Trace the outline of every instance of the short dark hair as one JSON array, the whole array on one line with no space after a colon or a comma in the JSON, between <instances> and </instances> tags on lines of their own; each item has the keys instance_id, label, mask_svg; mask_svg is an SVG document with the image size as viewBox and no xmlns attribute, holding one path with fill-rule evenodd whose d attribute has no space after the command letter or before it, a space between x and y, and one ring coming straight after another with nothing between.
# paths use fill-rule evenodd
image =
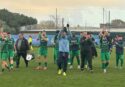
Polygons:
<instances>
[{"instance_id":1,"label":"short dark hair","mask_svg":"<svg viewBox=\"0 0 125 87\"><path fill-rule=\"evenodd\" d=\"M67 33L67 28L65 26L63 29L64 30L62 31Z\"/></svg>"},{"instance_id":2,"label":"short dark hair","mask_svg":"<svg viewBox=\"0 0 125 87\"><path fill-rule=\"evenodd\" d=\"M56 30L56 34L57 34L61 31L58 30Z\"/></svg>"}]
</instances>

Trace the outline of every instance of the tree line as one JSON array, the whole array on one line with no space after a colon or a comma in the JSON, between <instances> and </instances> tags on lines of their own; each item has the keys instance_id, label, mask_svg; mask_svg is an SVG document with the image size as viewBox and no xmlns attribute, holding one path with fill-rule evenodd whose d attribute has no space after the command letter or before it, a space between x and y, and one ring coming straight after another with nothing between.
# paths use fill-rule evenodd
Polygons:
<instances>
[{"instance_id":1,"label":"tree line","mask_svg":"<svg viewBox=\"0 0 125 87\"><path fill-rule=\"evenodd\" d=\"M6 9L1 9L0 12L0 19L2 24L1 24L3 28L3 29L6 33L6 31L13 33L19 33L21 25L22 26L37 24L37 19L35 18L29 17L22 14L17 13L13 13L9 11Z\"/></svg>"}]
</instances>

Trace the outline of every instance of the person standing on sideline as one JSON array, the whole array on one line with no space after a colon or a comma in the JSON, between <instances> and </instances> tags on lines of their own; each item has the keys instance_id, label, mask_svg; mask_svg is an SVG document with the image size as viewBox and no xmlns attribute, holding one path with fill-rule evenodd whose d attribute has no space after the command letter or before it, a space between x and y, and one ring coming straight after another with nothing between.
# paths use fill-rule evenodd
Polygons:
<instances>
[{"instance_id":1,"label":"person standing on sideline","mask_svg":"<svg viewBox=\"0 0 125 87\"><path fill-rule=\"evenodd\" d=\"M70 41L70 47L71 53L70 58L71 56L71 62L70 69L74 68L73 67L73 63L74 57L76 57L78 65L78 69L80 69L80 64L79 51L79 41L78 36L77 38L74 32L73 34Z\"/></svg>"},{"instance_id":2,"label":"person standing on sideline","mask_svg":"<svg viewBox=\"0 0 125 87\"><path fill-rule=\"evenodd\" d=\"M25 62L27 68L28 66L28 61L26 59L27 53L29 49L29 45L27 39L25 39L23 33L21 33L20 32L19 37L16 42L15 46L17 55L18 57L16 63L16 68L19 68L20 62L20 57L22 56Z\"/></svg>"},{"instance_id":3,"label":"person standing on sideline","mask_svg":"<svg viewBox=\"0 0 125 87\"><path fill-rule=\"evenodd\" d=\"M57 61L58 69L58 75L61 75L63 71L63 76L64 76L68 75L66 74L67 68L68 59L69 53L69 43L71 36L72 36L70 30L69 32L69 28L68 31L66 27L64 27L63 30L61 30L58 36L58 41L59 39L58 43L59 41L59 57Z\"/></svg>"},{"instance_id":4,"label":"person standing on sideline","mask_svg":"<svg viewBox=\"0 0 125 87\"><path fill-rule=\"evenodd\" d=\"M13 39L10 33L8 33L8 56L9 58L10 68L12 71L14 62L13 60L14 56L15 51L14 53L15 49L15 45L14 38Z\"/></svg>"},{"instance_id":5,"label":"person standing on sideline","mask_svg":"<svg viewBox=\"0 0 125 87\"><path fill-rule=\"evenodd\" d=\"M36 66L36 70L41 70L42 69L47 70L47 61L48 49L47 45L48 41L48 36L47 38L46 32L44 29L41 34L40 32L38 38L38 39L40 42L39 54L38 61L39 62L37 68ZM44 66L45 67L41 66L41 63L42 59L44 62Z\"/></svg>"},{"instance_id":6,"label":"person standing on sideline","mask_svg":"<svg viewBox=\"0 0 125 87\"><path fill-rule=\"evenodd\" d=\"M119 34L116 38L116 43L115 41L116 49L116 68L118 68L122 69L123 65L124 54L123 56L124 52L124 48L123 37L120 35ZM121 63L119 68L119 60Z\"/></svg>"},{"instance_id":7,"label":"person standing on sideline","mask_svg":"<svg viewBox=\"0 0 125 87\"><path fill-rule=\"evenodd\" d=\"M33 50L32 43L33 40L31 35L29 35L28 41L30 50Z\"/></svg>"},{"instance_id":8,"label":"person standing on sideline","mask_svg":"<svg viewBox=\"0 0 125 87\"><path fill-rule=\"evenodd\" d=\"M110 38L110 37L107 31L106 30L102 30L104 31L100 32L100 36L99 34L100 38L100 42L101 54L102 68L104 73L108 72L107 71L107 68L109 64L110 56L110 44L111 42L109 38Z\"/></svg>"}]
</instances>

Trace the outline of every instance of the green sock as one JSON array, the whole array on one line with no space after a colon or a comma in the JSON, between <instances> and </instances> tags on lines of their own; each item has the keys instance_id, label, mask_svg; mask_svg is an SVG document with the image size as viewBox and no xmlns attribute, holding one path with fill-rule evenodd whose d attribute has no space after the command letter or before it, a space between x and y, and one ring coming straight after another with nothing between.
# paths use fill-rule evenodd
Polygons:
<instances>
[{"instance_id":1,"label":"green sock","mask_svg":"<svg viewBox=\"0 0 125 87\"><path fill-rule=\"evenodd\" d=\"M117 68L119 64L119 58L117 54L116 56L116 64Z\"/></svg>"},{"instance_id":2,"label":"green sock","mask_svg":"<svg viewBox=\"0 0 125 87\"><path fill-rule=\"evenodd\" d=\"M109 62L105 63L105 68L107 68L109 64Z\"/></svg>"},{"instance_id":3,"label":"green sock","mask_svg":"<svg viewBox=\"0 0 125 87\"><path fill-rule=\"evenodd\" d=\"M119 60L117 59L116 59L116 64L117 68L119 64Z\"/></svg>"},{"instance_id":4,"label":"green sock","mask_svg":"<svg viewBox=\"0 0 125 87\"><path fill-rule=\"evenodd\" d=\"M80 65L80 60L78 56L77 61L78 65Z\"/></svg>"},{"instance_id":5,"label":"green sock","mask_svg":"<svg viewBox=\"0 0 125 87\"><path fill-rule=\"evenodd\" d=\"M38 65L41 66L41 62L39 62Z\"/></svg>"},{"instance_id":6,"label":"green sock","mask_svg":"<svg viewBox=\"0 0 125 87\"><path fill-rule=\"evenodd\" d=\"M4 72L4 69L2 69L2 72Z\"/></svg>"},{"instance_id":7,"label":"green sock","mask_svg":"<svg viewBox=\"0 0 125 87\"><path fill-rule=\"evenodd\" d=\"M121 68L123 65L123 59L121 59Z\"/></svg>"},{"instance_id":8,"label":"green sock","mask_svg":"<svg viewBox=\"0 0 125 87\"><path fill-rule=\"evenodd\" d=\"M105 67L105 63L102 63L102 69L103 69L107 68Z\"/></svg>"},{"instance_id":9,"label":"green sock","mask_svg":"<svg viewBox=\"0 0 125 87\"><path fill-rule=\"evenodd\" d=\"M47 62L44 63L45 67L47 67Z\"/></svg>"},{"instance_id":10,"label":"green sock","mask_svg":"<svg viewBox=\"0 0 125 87\"><path fill-rule=\"evenodd\" d=\"M55 52L53 58L54 56L54 62L55 64L56 60Z\"/></svg>"}]
</instances>

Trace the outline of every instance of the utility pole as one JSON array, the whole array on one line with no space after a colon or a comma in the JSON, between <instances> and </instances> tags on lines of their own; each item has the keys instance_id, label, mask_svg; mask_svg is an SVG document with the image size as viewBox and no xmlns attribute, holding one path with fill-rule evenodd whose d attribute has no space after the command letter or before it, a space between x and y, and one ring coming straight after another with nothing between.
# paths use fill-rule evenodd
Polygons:
<instances>
[{"instance_id":1,"label":"utility pole","mask_svg":"<svg viewBox=\"0 0 125 87\"><path fill-rule=\"evenodd\" d=\"M110 30L110 15L111 17L110 10L108 14L109 18L108 16L109 20L108 18L109 24L109 32Z\"/></svg>"},{"instance_id":2,"label":"utility pole","mask_svg":"<svg viewBox=\"0 0 125 87\"><path fill-rule=\"evenodd\" d=\"M64 26L64 18L62 18L62 30Z\"/></svg>"},{"instance_id":3,"label":"utility pole","mask_svg":"<svg viewBox=\"0 0 125 87\"><path fill-rule=\"evenodd\" d=\"M58 16L57 7L56 9L56 21L55 19L56 23L56 30L58 27Z\"/></svg>"},{"instance_id":4,"label":"utility pole","mask_svg":"<svg viewBox=\"0 0 125 87\"><path fill-rule=\"evenodd\" d=\"M104 21L105 17L105 9L103 7L103 25L105 21L105 19Z\"/></svg>"}]
</instances>

